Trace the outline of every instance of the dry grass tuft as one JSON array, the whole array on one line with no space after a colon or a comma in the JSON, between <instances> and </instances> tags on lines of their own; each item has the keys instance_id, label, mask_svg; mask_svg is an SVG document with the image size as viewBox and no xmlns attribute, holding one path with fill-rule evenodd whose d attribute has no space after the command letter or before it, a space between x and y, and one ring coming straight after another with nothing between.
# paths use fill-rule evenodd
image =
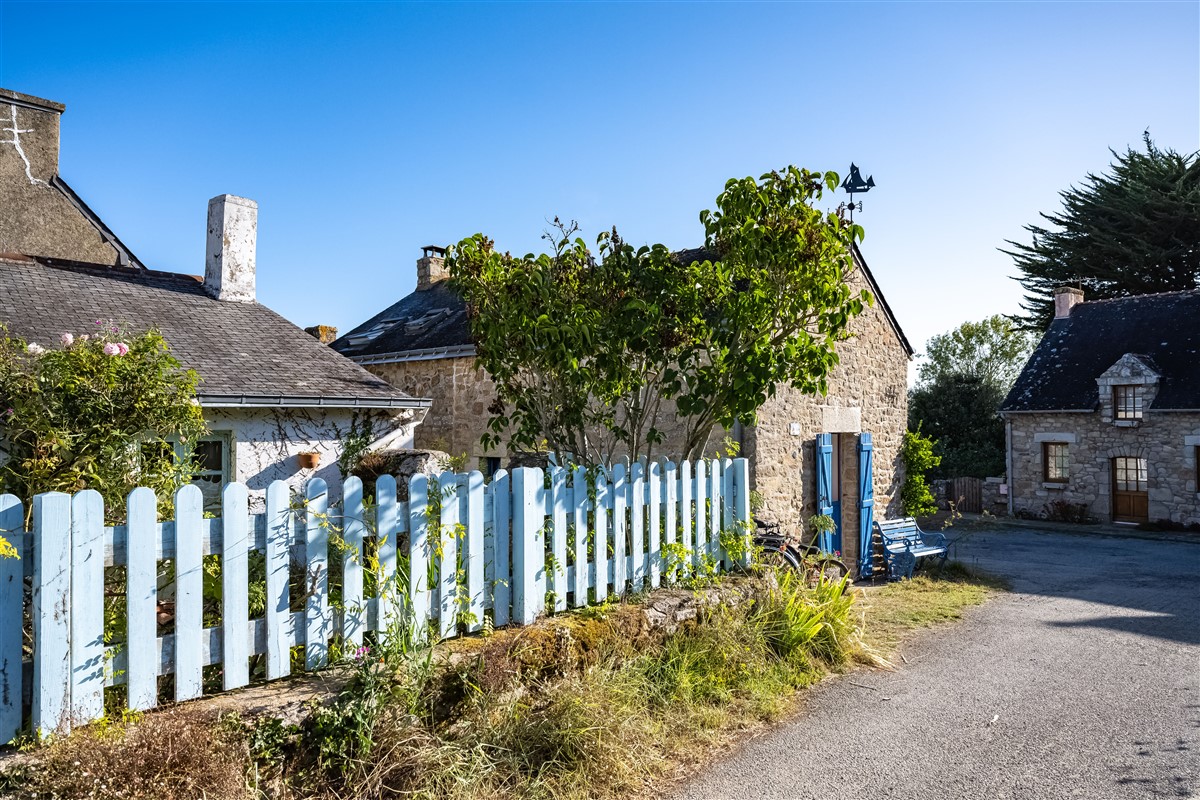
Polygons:
<instances>
[{"instance_id":1,"label":"dry grass tuft","mask_svg":"<svg viewBox=\"0 0 1200 800\"><path fill-rule=\"evenodd\" d=\"M39 751L36 765L20 767L0 777L0 796L23 800L48 800L52 798L94 798L104 800L246 800L252 796L247 786L245 769L249 754L243 738L220 725L213 714L201 713L182 707L158 712L126 724L94 724L53 742Z\"/></svg>"}]
</instances>

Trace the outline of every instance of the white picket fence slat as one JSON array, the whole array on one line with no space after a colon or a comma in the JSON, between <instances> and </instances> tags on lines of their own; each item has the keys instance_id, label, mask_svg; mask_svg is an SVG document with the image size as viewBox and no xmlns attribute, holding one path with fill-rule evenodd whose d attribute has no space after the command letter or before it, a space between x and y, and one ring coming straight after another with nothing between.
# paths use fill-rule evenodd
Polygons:
<instances>
[{"instance_id":1,"label":"white picket fence slat","mask_svg":"<svg viewBox=\"0 0 1200 800\"><path fill-rule=\"evenodd\" d=\"M450 637L483 629L489 614L493 625L529 624L548 611L559 612L677 581L680 568L727 562L720 535L736 530L748 536L749 474L745 459L719 462L626 462L602 471L552 466L497 471L489 484L479 472L412 477L404 501L395 478L381 476L370 504L359 478L347 478L341 505L330 507L326 482L313 478L299 499L283 481L267 487L264 512L251 514L248 487L236 483L223 486L221 518L204 519L202 492L195 486L182 487L173 497L174 519L158 521L158 499L150 488L138 487L127 497L124 525L106 527L103 500L97 492L39 495L32 502L33 530L24 533L24 507L14 496L0 496L0 531L17 549L20 559L0 559L0 743L31 727L41 733L64 731L102 716L106 688L123 686L129 709L150 709L159 703L169 675L175 702L198 698L217 681L224 690L288 676L300 647L305 670L327 667L335 648L348 655L371 637L398 635ZM106 631L105 609L124 594L124 626ZM32 663L22 666L24 619L33 619ZM220 584L219 599L205 600L206 581ZM24 578L32 579L31 605L25 609Z\"/></svg>"}]
</instances>

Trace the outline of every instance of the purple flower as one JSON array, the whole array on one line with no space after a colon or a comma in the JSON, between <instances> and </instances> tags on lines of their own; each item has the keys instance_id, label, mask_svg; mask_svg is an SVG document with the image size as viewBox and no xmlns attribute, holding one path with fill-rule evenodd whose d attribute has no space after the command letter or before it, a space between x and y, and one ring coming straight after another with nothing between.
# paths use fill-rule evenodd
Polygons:
<instances>
[{"instance_id":1,"label":"purple flower","mask_svg":"<svg viewBox=\"0 0 1200 800\"><path fill-rule=\"evenodd\" d=\"M111 342L104 345L103 350L103 354L111 356L118 356L122 355L120 345Z\"/></svg>"},{"instance_id":2,"label":"purple flower","mask_svg":"<svg viewBox=\"0 0 1200 800\"><path fill-rule=\"evenodd\" d=\"M125 343L121 342L116 344L120 351L119 355L123 356L128 354L131 348Z\"/></svg>"},{"instance_id":3,"label":"purple flower","mask_svg":"<svg viewBox=\"0 0 1200 800\"><path fill-rule=\"evenodd\" d=\"M63 346L69 348L74 342L75 338L70 332L65 332L60 336L60 340Z\"/></svg>"}]
</instances>

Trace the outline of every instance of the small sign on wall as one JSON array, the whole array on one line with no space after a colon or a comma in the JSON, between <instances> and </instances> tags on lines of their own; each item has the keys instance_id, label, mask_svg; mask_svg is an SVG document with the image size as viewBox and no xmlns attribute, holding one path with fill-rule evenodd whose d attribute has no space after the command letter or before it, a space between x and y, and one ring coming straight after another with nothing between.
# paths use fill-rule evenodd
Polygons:
<instances>
[{"instance_id":1,"label":"small sign on wall","mask_svg":"<svg viewBox=\"0 0 1200 800\"><path fill-rule=\"evenodd\" d=\"M789 426L790 435L799 437L802 433L801 424L797 422L792 422Z\"/></svg>"}]
</instances>

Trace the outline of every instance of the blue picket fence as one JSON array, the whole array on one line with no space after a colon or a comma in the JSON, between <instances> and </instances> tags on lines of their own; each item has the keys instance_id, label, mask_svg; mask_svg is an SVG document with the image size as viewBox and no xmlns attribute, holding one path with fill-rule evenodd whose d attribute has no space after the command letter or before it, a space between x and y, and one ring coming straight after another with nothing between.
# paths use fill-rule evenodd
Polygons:
<instances>
[{"instance_id":1,"label":"blue picket fence","mask_svg":"<svg viewBox=\"0 0 1200 800\"><path fill-rule=\"evenodd\" d=\"M0 559L0 742L7 742L28 726L41 733L62 732L103 716L105 687L124 686L127 708L144 711L157 705L165 689L159 677L171 675L173 701L196 699L219 677L221 691L246 686L255 675L269 681L290 675L294 655L305 671L328 667L333 646L353 652L371 632L384 636L403 627L416 634L444 638L510 624L527 625L540 616L667 584L688 568L728 569L737 566L721 546L721 534L749 535L749 479L746 459L619 465L607 470L520 468L496 473L488 484L479 472L411 478L407 501L398 500L396 479L379 477L372 503L357 478L347 479L341 504L331 509L324 480L311 480L302 499L293 497L289 485L276 481L266 492L265 513L250 514L248 487L234 482L223 488L221 519L205 518L200 489L188 485L174 494L174 519L160 521L154 491L140 487L128 495L125 526L106 527L102 499L95 491L34 497L31 531L24 532L24 508L12 495L0 496L0 530L16 547L21 559ZM250 617L252 591L264 607L261 616Z\"/></svg>"}]
</instances>

